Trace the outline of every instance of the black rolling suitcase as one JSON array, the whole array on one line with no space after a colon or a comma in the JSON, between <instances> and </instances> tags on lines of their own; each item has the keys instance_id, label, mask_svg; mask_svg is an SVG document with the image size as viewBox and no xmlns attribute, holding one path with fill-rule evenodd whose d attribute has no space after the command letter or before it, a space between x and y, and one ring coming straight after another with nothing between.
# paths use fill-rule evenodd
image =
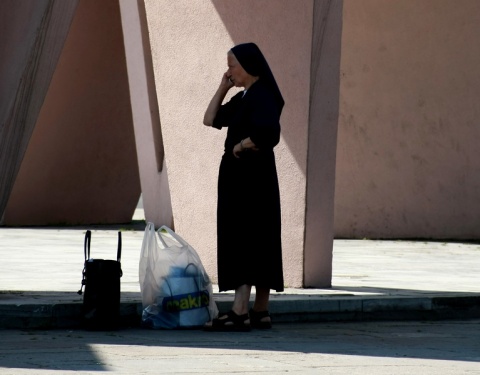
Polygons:
<instances>
[{"instance_id":1,"label":"black rolling suitcase","mask_svg":"<svg viewBox=\"0 0 480 375\"><path fill-rule=\"evenodd\" d=\"M91 330L111 330L119 328L120 312L120 278L122 277L121 262L121 232L118 232L118 239L117 260L91 259L90 254L91 231L88 229L85 236L84 249L85 260L83 272L82 286L77 294L83 295L82 318L82 323L85 328ZM83 286L86 289L82 292Z\"/></svg>"}]
</instances>

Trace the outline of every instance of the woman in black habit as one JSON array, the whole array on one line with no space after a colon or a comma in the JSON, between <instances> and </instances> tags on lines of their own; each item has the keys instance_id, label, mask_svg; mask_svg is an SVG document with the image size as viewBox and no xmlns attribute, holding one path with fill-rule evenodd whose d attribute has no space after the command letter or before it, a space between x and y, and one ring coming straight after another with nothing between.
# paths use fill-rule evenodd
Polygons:
<instances>
[{"instance_id":1,"label":"woman in black habit","mask_svg":"<svg viewBox=\"0 0 480 375\"><path fill-rule=\"evenodd\" d=\"M220 84L205 113L204 124L219 129L228 127L224 154L221 161L218 182L217 233L217 246L218 282L220 291L236 290L232 309L206 325L204 329L218 331L245 331L254 328L271 328L271 321L268 309L270 290L280 291L284 290L282 263L280 198L274 150L280 139L280 117L284 103L283 98L268 64L259 48L253 42L234 46L227 54L228 70L224 73ZM234 86L244 88L227 103L221 105L227 93ZM254 306L249 311L249 302L252 285L256 290Z\"/></svg>"}]
</instances>

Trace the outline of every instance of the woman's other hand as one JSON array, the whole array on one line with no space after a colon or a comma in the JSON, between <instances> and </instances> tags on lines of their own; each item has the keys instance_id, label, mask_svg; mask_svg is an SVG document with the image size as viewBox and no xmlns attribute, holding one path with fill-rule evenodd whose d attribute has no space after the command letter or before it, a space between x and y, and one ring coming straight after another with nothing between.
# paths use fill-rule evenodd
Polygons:
<instances>
[{"instance_id":1,"label":"woman's other hand","mask_svg":"<svg viewBox=\"0 0 480 375\"><path fill-rule=\"evenodd\" d=\"M233 149L233 154L236 158L240 158L241 153L245 150L247 149L255 151L259 150L249 137L244 139L240 142L235 145Z\"/></svg>"},{"instance_id":2,"label":"woman's other hand","mask_svg":"<svg viewBox=\"0 0 480 375\"><path fill-rule=\"evenodd\" d=\"M233 153L234 157L239 158L240 158L240 154L244 151L244 149L241 143L237 143L234 147L233 149Z\"/></svg>"}]
</instances>

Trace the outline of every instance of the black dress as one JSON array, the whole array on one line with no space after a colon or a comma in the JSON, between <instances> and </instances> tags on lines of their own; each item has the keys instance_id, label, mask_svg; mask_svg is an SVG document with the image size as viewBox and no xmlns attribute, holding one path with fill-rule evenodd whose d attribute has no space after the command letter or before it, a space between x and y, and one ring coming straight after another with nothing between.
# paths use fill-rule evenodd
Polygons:
<instances>
[{"instance_id":1,"label":"black dress","mask_svg":"<svg viewBox=\"0 0 480 375\"><path fill-rule=\"evenodd\" d=\"M240 92L220 108L212 125L217 128L228 127L224 154L220 165L218 185L217 230L217 241L218 282L220 291L233 290L244 284L284 291L282 261L280 194L273 148L280 140L280 120L281 109L268 88L260 79L250 87L246 94ZM259 150L245 150L238 159L233 156L233 147L243 139L250 137Z\"/></svg>"}]
</instances>

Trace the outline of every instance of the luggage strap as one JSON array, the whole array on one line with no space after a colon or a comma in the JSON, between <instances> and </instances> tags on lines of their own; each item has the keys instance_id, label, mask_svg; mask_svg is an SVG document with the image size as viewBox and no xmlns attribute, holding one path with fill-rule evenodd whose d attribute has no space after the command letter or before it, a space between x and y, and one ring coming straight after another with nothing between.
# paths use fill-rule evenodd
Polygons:
<instances>
[{"instance_id":1,"label":"luggage strap","mask_svg":"<svg viewBox=\"0 0 480 375\"><path fill-rule=\"evenodd\" d=\"M85 261L88 261L90 258L90 253L91 235L91 231L87 229L85 236L84 247L84 251ZM120 230L118 233L118 237L117 258L117 262L121 262L122 239L122 238Z\"/></svg>"}]
</instances>

